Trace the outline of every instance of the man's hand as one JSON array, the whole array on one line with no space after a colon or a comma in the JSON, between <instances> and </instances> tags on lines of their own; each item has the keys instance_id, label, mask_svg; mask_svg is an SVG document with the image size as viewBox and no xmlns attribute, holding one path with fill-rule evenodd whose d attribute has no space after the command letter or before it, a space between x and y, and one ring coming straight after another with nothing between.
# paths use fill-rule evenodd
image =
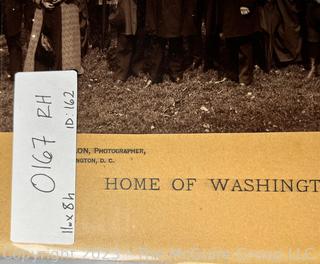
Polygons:
<instances>
[{"instance_id":1,"label":"man's hand","mask_svg":"<svg viewBox=\"0 0 320 264\"><path fill-rule=\"evenodd\" d=\"M240 7L240 11L241 15L248 15L250 13L250 9L247 7Z\"/></svg>"},{"instance_id":2,"label":"man's hand","mask_svg":"<svg viewBox=\"0 0 320 264\"><path fill-rule=\"evenodd\" d=\"M44 0L41 1L41 2L43 6L47 9L53 9L54 8L54 4L51 3L51 2Z\"/></svg>"},{"instance_id":3,"label":"man's hand","mask_svg":"<svg viewBox=\"0 0 320 264\"><path fill-rule=\"evenodd\" d=\"M53 49L48 38L48 37L43 34L41 34L41 44L44 49L48 52L52 52L53 50Z\"/></svg>"}]
</instances>

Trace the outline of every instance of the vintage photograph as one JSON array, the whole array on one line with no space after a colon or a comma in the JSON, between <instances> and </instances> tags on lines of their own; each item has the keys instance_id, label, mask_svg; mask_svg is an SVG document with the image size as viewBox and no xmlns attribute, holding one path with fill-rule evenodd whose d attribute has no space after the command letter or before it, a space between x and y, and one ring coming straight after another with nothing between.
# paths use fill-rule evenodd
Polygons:
<instances>
[{"instance_id":1,"label":"vintage photograph","mask_svg":"<svg viewBox=\"0 0 320 264\"><path fill-rule=\"evenodd\" d=\"M0 98L0 131L12 131L14 82L15 73L23 71L39 71L76 70L78 74L78 133L177 133L268 132L320 131L320 0L111 0L3 0L1 5L0 66L1 77Z\"/></svg>"}]
</instances>

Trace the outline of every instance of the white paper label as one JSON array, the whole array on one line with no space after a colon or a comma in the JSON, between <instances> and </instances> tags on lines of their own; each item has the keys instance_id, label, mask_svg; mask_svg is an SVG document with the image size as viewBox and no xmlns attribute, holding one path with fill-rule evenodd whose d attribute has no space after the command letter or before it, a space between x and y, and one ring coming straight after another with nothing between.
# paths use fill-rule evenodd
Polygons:
<instances>
[{"instance_id":1,"label":"white paper label","mask_svg":"<svg viewBox=\"0 0 320 264\"><path fill-rule=\"evenodd\" d=\"M18 73L15 77L14 110L13 162L12 177L11 239L11 241L19 243L62 244L73 244L75 228L75 189L76 155L77 93L77 73L73 71L54 71L46 72Z\"/></svg>"}]
</instances>

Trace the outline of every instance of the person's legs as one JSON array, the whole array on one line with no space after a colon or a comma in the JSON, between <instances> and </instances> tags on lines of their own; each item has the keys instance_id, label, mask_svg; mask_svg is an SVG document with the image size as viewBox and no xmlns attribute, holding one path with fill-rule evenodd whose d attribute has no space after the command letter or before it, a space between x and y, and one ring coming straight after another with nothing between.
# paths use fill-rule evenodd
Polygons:
<instances>
[{"instance_id":1,"label":"person's legs","mask_svg":"<svg viewBox=\"0 0 320 264\"><path fill-rule=\"evenodd\" d=\"M206 71L210 69L219 69L220 61L220 52L222 47L221 44L223 43L220 38L218 34L209 34L205 36L205 45L204 67L204 71Z\"/></svg>"},{"instance_id":2,"label":"person's legs","mask_svg":"<svg viewBox=\"0 0 320 264\"><path fill-rule=\"evenodd\" d=\"M55 57L53 67L52 65L52 70L61 70L62 68L62 22L61 11L61 7L57 7L52 10L50 10L46 11L44 17L45 28L44 34L47 35L52 42Z\"/></svg>"},{"instance_id":3,"label":"person's legs","mask_svg":"<svg viewBox=\"0 0 320 264\"><path fill-rule=\"evenodd\" d=\"M221 61L222 67L223 68L225 72L225 76L231 80L237 82L239 81L239 39L237 38L228 38L226 39L225 40L225 51L224 55L225 55Z\"/></svg>"},{"instance_id":4,"label":"person's legs","mask_svg":"<svg viewBox=\"0 0 320 264\"><path fill-rule=\"evenodd\" d=\"M190 66L194 69L199 67L202 63L203 55L203 49L202 36L197 34L198 35L193 35L185 37L185 39L187 46L187 57L183 59L184 68L189 68Z\"/></svg>"},{"instance_id":5,"label":"person's legs","mask_svg":"<svg viewBox=\"0 0 320 264\"><path fill-rule=\"evenodd\" d=\"M193 54L193 41L192 37L194 36L187 36L183 38L184 57L183 62L183 67L184 69L193 68L193 59L194 61Z\"/></svg>"},{"instance_id":6,"label":"person's legs","mask_svg":"<svg viewBox=\"0 0 320 264\"><path fill-rule=\"evenodd\" d=\"M14 75L14 74L18 72L22 71L22 48L21 39L21 35L20 33L13 36L8 37L6 38L8 47L9 55L9 73L11 76L12 79Z\"/></svg>"},{"instance_id":7,"label":"person's legs","mask_svg":"<svg viewBox=\"0 0 320 264\"><path fill-rule=\"evenodd\" d=\"M244 37L240 39L239 46L239 83L241 84L248 85L252 83L253 79L253 72L254 68L253 57L253 47L252 38L250 37Z\"/></svg>"},{"instance_id":8,"label":"person's legs","mask_svg":"<svg viewBox=\"0 0 320 264\"><path fill-rule=\"evenodd\" d=\"M150 66L150 71L149 69L150 76L152 83L157 83L162 82L163 78L164 70L165 52L166 48L166 40L162 38L156 37L152 37L151 42L151 52L152 56Z\"/></svg>"},{"instance_id":9,"label":"person's legs","mask_svg":"<svg viewBox=\"0 0 320 264\"><path fill-rule=\"evenodd\" d=\"M14 1L10 2L5 0L3 9L4 11L4 28L5 36L7 43L9 54L9 69L8 69L11 79L16 72L22 71L22 45L21 40L22 20L22 16L23 16L22 12L23 6L21 2Z\"/></svg>"},{"instance_id":10,"label":"person's legs","mask_svg":"<svg viewBox=\"0 0 320 264\"><path fill-rule=\"evenodd\" d=\"M136 36L128 36L123 34L119 34L118 39L118 44L117 48L116 55L118 62L117 68L115 72L115 78L122 81L126 81L130 75L131 69L130 71L131 66L133 51L134 37Z\"/></svg>"},{"instance_id":11,"label":"person's legs","mask_svg":"<svg viewBox=\"0 0 320 264\"><path fill-rule=\"evenodd\" d=\"M140 74L140 73L144 71L145 61L145 52L147 40L147 36L143 30L138 30L137 34L134 36L133 47L133 51L131 63L131 70L132 74L136 76Z\"/></svg>"},{"instance_id":12,"label":"person's legs","mask_svg":"<svg viewBox=\"0 0 320 264\"><path fill-rule=\"evenodd\" d=\"M198 68L202 63L204 55L203 48L204 50L204 45L202 35L202 27L204 8L204 1L202 0L198 0L196 4L195 24L196 26L196 34L191 36L191 50L193 57L193 68Z\"/></svg>"},{"instance_id":13,"label":"person's legs","mask_svg":"<svg viewBox=\"0 0 320 264\"><path fill-rule=\"evenodd\" d=\"M172 81L178 81L182 79L183 75L183 69L182 65L183 57L183 41L182 37L177 37L179 38L171 38L167 41L169 41L169 55L168 53L169 58L168 73Z\"/></svg>"},{"instance_id":14,"label":"person's legs","mask_svg":"<svg viewBox=\"0 0 320 264\"><path fill-rule=\"evenodd\" d=\"M35 10L35 6L33 2L33 0L25 0L24 11L24 26L27 31L28 35L31 32L32 28L34 14Z\"/></svg>"},{"instance_id":15,"label":"person's legs","mask_svg":"<svg viewBox=\"0 0 320 264\"><path fill-rule=\"evenodd\" d=\"M310 65L310 69L307 76L307 80L317 75L317 68L319 63L320 55L320 4L310 4L308 7L307 17L308 37L308 56Z\"/></svg>"}]
</instances>

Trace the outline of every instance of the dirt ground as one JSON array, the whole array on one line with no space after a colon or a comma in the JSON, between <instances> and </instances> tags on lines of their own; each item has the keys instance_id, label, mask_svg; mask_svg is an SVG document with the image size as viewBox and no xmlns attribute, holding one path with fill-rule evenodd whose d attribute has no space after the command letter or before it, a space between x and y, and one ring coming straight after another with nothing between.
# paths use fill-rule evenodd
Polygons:
<instances>
[{"instance_id":1,"label":"dirt ground","mask_svg":"<svg viewBox=\"0 0 320 264\"><path fill-rule=\"evenodd\" d=\"M108 56L97 49L90 49L88 55L84 58L83 65L85 69L85 74L79 78L78 103L78 133L197 133L220 132L259 132L292 131L320 131L320 76L308 82L304 80L307 71L301 66L295 65L273 71L269 74L263 73L260 69L256 69L254 83L247 87L242 87L232 81L216 84L217 74L214 70L204 73L199 69L185 72L182 83L173 83L167 80L161 84L146 87L147 76L144 75L136 78L130 78L125 84L117 84L113 81L112 72L108 64ZM13 95L13 84L6 79L5 72L8 61L8 56L6 49L0 49L1 72L0 103L0 131L12 131Z\"/></svg>"}]
</instances>

